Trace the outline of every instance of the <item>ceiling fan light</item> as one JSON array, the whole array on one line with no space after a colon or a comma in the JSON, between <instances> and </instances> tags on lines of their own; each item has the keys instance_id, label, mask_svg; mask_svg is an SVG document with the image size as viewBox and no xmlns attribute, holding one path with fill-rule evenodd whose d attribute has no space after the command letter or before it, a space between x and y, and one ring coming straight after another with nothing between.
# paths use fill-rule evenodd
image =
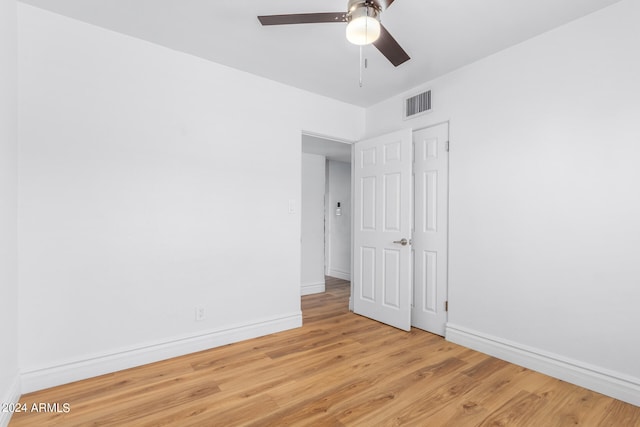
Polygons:
<instances>
[{"instance_id":1,"label":"ceiling fan light","mask_svg":"<svg viewBox=\"0 0 640 427\"><path fill-rule=\"evenodd\" d=\"M380 29L380 23L375 18L367 17L360 17L354 19L347 25L346 34L348 41L356 45L367 45L373 43L379 38L381 30Z\"/></svg>"},{"instance_id":2,"label":"ceiling fan light","mask_svg":"<svg viewBox=\"0 0 640 427\"><path fill-rule=\"evenodd\" d=\"M378 12L379 11L374 8L363 4L353 8L348 18L349 20L346 30L346 36L348 41L356 45L367 45L376 41L379 37L381 31Z\"/></svg>"}]
</instances>

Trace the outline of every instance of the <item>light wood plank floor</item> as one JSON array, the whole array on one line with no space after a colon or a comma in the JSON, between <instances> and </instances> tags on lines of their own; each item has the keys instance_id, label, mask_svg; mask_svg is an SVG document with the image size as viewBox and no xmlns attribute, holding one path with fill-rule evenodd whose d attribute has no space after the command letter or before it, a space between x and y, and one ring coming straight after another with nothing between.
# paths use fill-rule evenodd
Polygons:
<instances>
[{"instance_id":1,"label":"light wood plank floor","mask_svg":"<svg viewBox=\"0 0 640 427\"><path fill-rule=\"evenodd\" d=\"M9 426L276 426L293 425L308 426L526 426L539 427L562 426L640 426L640 408L447 342L440 337L416 329L406 333L348 312L349 283L328 277L326 293L302 297L304 327L25 395L20 402L70 403L70 412L53 414L15 414Z\"/></svg>"}]
</instances>

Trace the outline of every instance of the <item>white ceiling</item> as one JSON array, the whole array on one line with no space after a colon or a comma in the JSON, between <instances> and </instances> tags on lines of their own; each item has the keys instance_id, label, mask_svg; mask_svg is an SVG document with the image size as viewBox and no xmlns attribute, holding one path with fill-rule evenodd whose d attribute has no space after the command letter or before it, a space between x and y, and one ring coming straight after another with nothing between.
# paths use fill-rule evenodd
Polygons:
<instances>
[{"instance_id":1,"label":"white ceiling","mask_svg":"<svg viewBox=\"0 0 640 427\"><path fill-rule=\"evenodd\" d=\"M347 0L23 0L21 1L122 33L136 37L319 94L360 106L368 106L410 89L460 67L619 1L613 0L397 0L382 15L383 24L413 59L395 69L372 45L364 48L369 67L365 71L363 88L358 85L359 63L358 47L349 44L345 39L343 23L315 24L262 27L257 20L256 15L316 12L337 12L346 10Z\"/></svg>"}]
</instances>

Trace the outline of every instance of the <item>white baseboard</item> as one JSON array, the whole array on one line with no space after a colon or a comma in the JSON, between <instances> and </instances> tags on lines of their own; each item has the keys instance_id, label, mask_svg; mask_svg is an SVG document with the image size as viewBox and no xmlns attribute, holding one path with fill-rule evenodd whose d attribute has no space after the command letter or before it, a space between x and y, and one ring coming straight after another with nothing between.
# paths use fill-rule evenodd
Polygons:
<instances>
[{"instance_id":1,"label":"white baseboard","mask_svg":"<svg viewBox=\"0 0 640 427\"><path fill-rule=\"evenodd\" d=\"M20 377L16 374L14 380L1 398L0 403L5 404L14 404L19 402L21 396L20 383ZM11 412L3 412L0 409L0 427L7 427L10 421L12 414Z\"/></svg>"},{"instance_id":2,"label":"white baseboard","mask_svg":"<svg viewBox=\"0 0 640 427\"><path fill-rule=\"evenodd\" d=\"M249 323L230 326L223 329L212 330L198 335L184 337L142 346L90 357L54 366L23 372L21 376L21 384L22 392L26 393L97 376L208 349L302 326L302 312L297 312L286 316L263 319Z\"/></svg>"},{"instance_id":3,"label":"white baseboard","mask_svg":"<svg viewBox=\"0 0 640 427\"><path fill-rule=\"evenodd\" d=\"M349 272L345 272L338 270L332 269L328 269L327 274L328 276L338 278L344 280L351 281L351 276Z\"/></svg>"},{"instance_id":4,"label":"white baseboard","mask_svg":"<svg viewBox=\"0 0 640 427\"><path fill-rule=\"evenodd\" d=\"M302 284L301 287L301 295L307 295L321 293L325 292L325 281L323 280L324 281L314 283Z\"/></svg>"},{"instance_id":5,"label":"white baseboard","mask_svg":"<svg viewBox=\"0 0 640 427\"><path fill-rule=\"evenodd\" d=\"M446 331L446 340L536 371L603 394L640 407L640 379L615 372L562 356L526 346L521 344L455 325L447 324Z\"/></svg>"}]
</instances>

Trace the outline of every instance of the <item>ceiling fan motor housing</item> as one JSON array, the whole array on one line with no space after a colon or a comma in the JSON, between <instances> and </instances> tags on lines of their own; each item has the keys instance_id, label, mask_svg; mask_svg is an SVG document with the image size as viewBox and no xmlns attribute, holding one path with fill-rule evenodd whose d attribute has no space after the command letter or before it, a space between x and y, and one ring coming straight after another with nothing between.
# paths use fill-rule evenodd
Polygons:
<instances>
[{"instance_id":1,"label":"ceiling fan motor housing","mask_svg":"<svg viewBox=\"0 0 640 427\"><path fill-rule=\"evenodd\" d=\"M353 19L363 16L367 16L375 19L379 21L380 19L380 14L381 10L377 4L370 0L349 0L348 5L348 11L346 17L347 22L349 22Z\"/></svg>"}]
</instances>

